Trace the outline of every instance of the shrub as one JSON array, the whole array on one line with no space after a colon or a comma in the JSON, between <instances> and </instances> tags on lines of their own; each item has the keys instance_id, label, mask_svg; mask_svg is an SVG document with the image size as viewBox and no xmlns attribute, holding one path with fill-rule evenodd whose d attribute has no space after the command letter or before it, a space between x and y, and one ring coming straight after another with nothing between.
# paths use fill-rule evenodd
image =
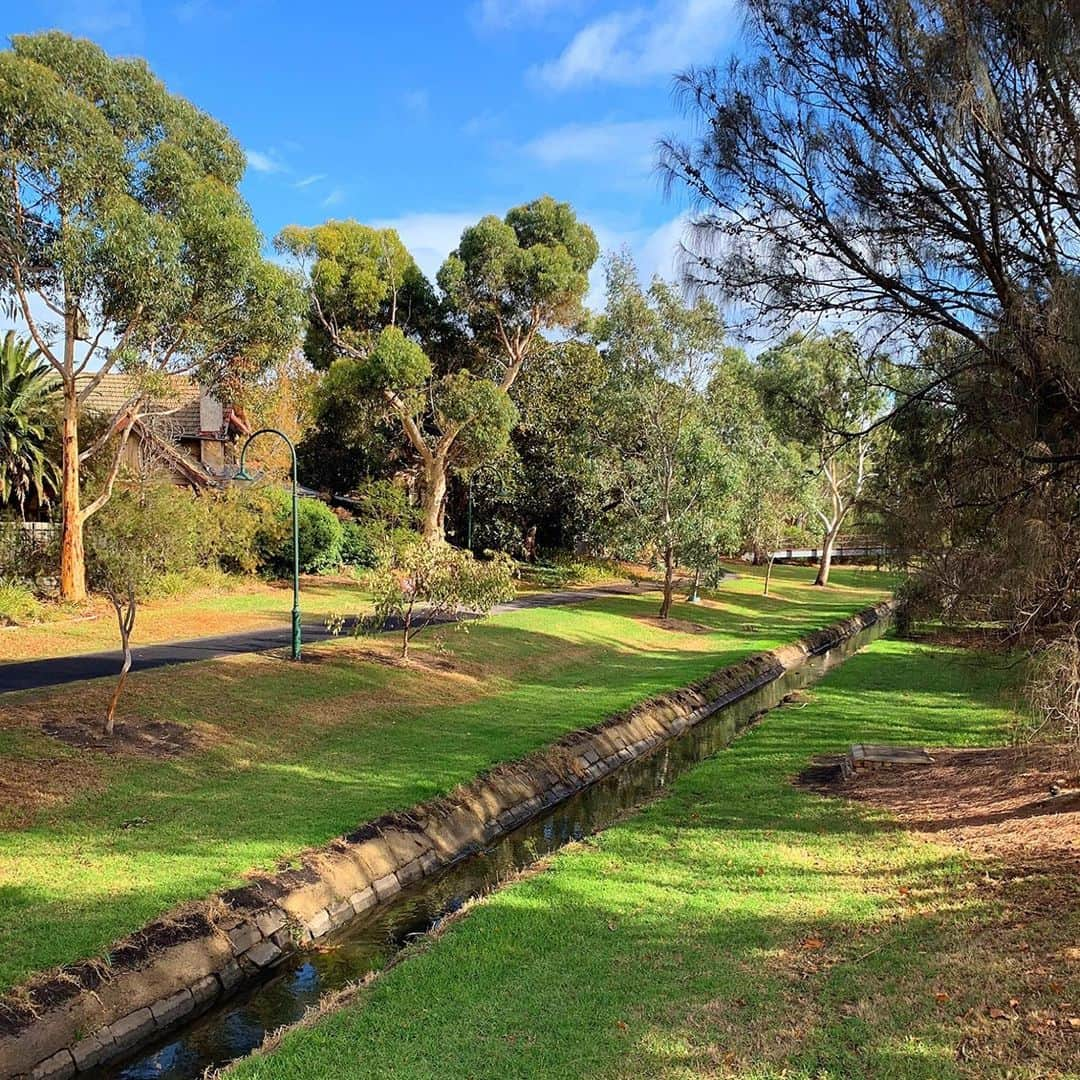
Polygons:
<instances>
[{"instance_id":1,"label":"shrub","mask_svg":"<svg viewBox=\"0 0 1080 1080\"><path fill-rule=\"evenodd\" d=\"M374 602L374 616L358 625L379 631L388 624L395 625L401 632L401 657L407 660L412 639L433 623L468 615L474 618L484 618L496 604L514 597L513 564L507 555L493 553L490 559L478 560L471 553L443 544L432 545L414 540L397 562L373 575L371 585ZM467 624L458 621L458 628L467 629Z\"/></svg>"},{"instance_id":2,"label":"shrub","mask_svg":"<svg viewBox=\"0 0 1080 1080\"><path fill-rule=\"evenodd\" d=\"M31 586L42 578L55 575L59 561L59 540L58 535L47 541L35 536L17 521L0 521L0 579L23 582Z\"/></svg>"},{"instance_id":3,"label":"shrub","mask_svg":"<svg viewBox=\"0 0 1080 1080\"><path fill-rule=\"evenodd\" d=\"M307 573L322 573L339 567L342 559L343 525L327 505L316 499L303 498L298 503L300 569ZM292 494L277 488L265 488L270 500L269 511L260 523L255 539L255 547L259 555L261 567L275 574L286 575L292 571Z\"/></svg>"},{"instance_id":4,"label":"shrub","mask_svg":"<svg viewBox=\"0 0 1080 1080\"><path fill-rule=\"evenodd\" d=\"M344 564L369 569L377 568L381 562L381 553L387 542L387 530L379 524L367 522L347 521L342 524L342 536L341 559Z\"/></svg>"},{"instance_id":5,"label":"shrub","mask_svg":"<svg viewBox=\"0 0 1080 1080\"><path fill-rule=\"evenodd\" d=\"M24 583L8 579L0 579L0 625L19 625L35 621L41 616L42 608L31 589Z\"/></svg>"}]
</instances>

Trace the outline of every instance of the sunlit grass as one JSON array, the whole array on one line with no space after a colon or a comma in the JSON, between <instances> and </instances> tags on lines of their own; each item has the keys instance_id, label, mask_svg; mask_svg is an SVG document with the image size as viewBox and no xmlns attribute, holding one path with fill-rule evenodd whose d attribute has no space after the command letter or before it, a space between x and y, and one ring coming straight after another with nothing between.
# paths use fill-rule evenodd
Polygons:
<instances>
[{"instance_id":1,"label":"sunlit grass","mask_svg":"<svg viewBox=\"0 0 1080 1080\"><path fill-rule=\"evenodd\" d=\"M278 659L248 656L133 674L122 701L123 723L162 719L192 728L200 749L180 759L147 761L75 750L40 733L42 719L99 716L110 688L108 680L0 699L0 782L7 797L0 814L0 920L0 986L9 986L35 971L99 953L117 938L185 900L199 898L391 809L401 809L450 789L500 761L515 758L661 690L677 687L760 649L779 644L853 612L879 596L889 580L859 571L839 571L835 589L811 588L812 570L777 571L774 597L763 600L753 574L729 584L706 606L677 605L675 616L709 626L708 633L681 633L655 625L656 595L615 597L582 605L514 612L463 632L445 633L453 653L451 671L432 668L441 658L425 645L411 670L363 660L359 651L372 645L345 640L310 650L310 662L296 667ZM743 629L749 611L757 630Z\"/></svg>"},{"instance_id":2,"label":"sunlit grass","mask_svg":"<svg viewBox=\"0 0 1080 1080\"><path fill-rule=\"evenodd\" d=\"M662 802L555 859L548 870L494 895L359 995L353 1005L287 1037L280 1051L239 1065L237 1080L312 1080L325 1076L328 1061L340 1078L597 1077L728 1077L799 1080L1076 1076L1067 1068L1069 1039L1041 1043L1018 1023L1006 1028L988 1017L988 1007L1022 998L1022 1010L1056 1015L1080 994L1075 965L1034 978L1027 969L1032 941L1064 957L1080 926L1077 910L1029 908L1007 933L996 929L996 901L979 894L968 859L955 850L909 837L878 812L797 791L789 780L814 755L866 740L935 745L976 745L1000 740L1012 715L1002 691L1016 675L1003 664L894 640L881 640L834 672L810 694L809 705L780 709L722 753L677 781Z\"/></svg>"}]
</instances>

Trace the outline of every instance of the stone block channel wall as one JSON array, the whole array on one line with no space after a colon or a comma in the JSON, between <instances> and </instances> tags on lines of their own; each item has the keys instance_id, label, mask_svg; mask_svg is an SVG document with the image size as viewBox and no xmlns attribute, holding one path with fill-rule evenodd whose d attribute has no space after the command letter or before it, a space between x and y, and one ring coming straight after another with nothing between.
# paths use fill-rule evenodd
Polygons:
<instances>
[{"instance_id":1,"label":"stone block channel wall","mask_svg":"<svg viewBox=\"0 0 1080 1080\"><path fill-rule=\"evenodd\" d=\"M885 601L801 640L717 671L692 686L653 698L590 729L570 733L548 748L519 761L498 766L447 796L373 821L305 856L301 869L253 878L247 885L183 909L115 945L109 969L93 963L74 966L0 1002L0 1077L62 1080L132 1053L261 977L288 954L331 932L414 882L478 850L540 812L632 760L646 754L719 709L871 625L891 611L892 601Z\"/></svg>"}]
</instances>

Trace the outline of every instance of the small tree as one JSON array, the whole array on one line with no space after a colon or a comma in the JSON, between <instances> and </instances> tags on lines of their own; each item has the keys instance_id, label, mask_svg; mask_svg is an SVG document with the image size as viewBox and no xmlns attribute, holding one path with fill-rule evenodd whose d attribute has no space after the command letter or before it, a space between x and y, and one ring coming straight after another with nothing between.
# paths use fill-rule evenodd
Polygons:
<instances>
[{"instance_id":1,"label":"small tree","mask_svg":"<svg viewBox=\"0 0 1080 1080\"><path fill-rule=\"evenodd\" d=\"M611 427L608 449L611 469L618 478L624 537L640 548L652 546L658 551L665 570L660 618L668 619L673 599L675 565L680 552L690 545L699 550L700 530L706 529L710 541L726 529L724 498L729 495L730 448L720 427L710 415L704 389L724 350L724 326L714 305L702 298L688 307L670 285L657 278L646 292L641 287L632 261L624 256L610 260L607 277L607 306L596 330L611 373L607 401Z\"/></svg>"},{"instance_id":2,"label":"small tree","mask_svg":"<svg viewBox=\"0 0 1080 1080\"><path fill-rule=\"evenodd\" d=\"M834 547L845 522L862 497L870 474L872 436L866 433L882 406L882 395L868 381L858 346L850 335L841 333L828 337L794 336L761 357L760 389L765 410L775 433L803 451L807 475L812 478L809 494L812 511L822 526L822 551L814 585L825 586L828 582Z\"/></svg>"},{"instance_id":3,"label":"small tree","mask_svg":"<svg viewBox=\"0 0 1080 1080\"><path fill-rule=\"evenodd\" d=\"M401 635L401 658L408 661L410 643L420 633L435 623L458 620L465 616L476 618L486 617L495 605L514 598L513 564L505 554L496 554L489 560L477 560L471 553L445 545L414 543L401 554L396 565L377 572L371 586L374 597L374 613L366 625L379 629L396 623Z\"/></svg>"},{"instance_id":4,"label":"small tree","mask_svg":"<svg viewBox=\"0 0 1080 1080\"><path fill-rule=\"evenodd\" d=\"M185 569L195 561L198 539L188 530L177 526L177 519L173 512L178 494L174 486L164 481L150 480L121 490L94 520L87 532L87 560L90 582L108 596L116 614L123 657L119 678L105 715L104 734L113 734L117 705L132 664L131 641L139 602L158 578L168 570Z\"/></svg>"}]
</instances>

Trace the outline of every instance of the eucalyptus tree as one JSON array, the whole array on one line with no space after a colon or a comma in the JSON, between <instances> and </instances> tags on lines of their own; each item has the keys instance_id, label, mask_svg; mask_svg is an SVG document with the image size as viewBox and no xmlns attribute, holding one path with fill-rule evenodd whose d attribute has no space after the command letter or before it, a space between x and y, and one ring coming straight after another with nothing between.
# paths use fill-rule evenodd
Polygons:
<instances>
[{"instance_id":1,"label":"eucalyptus tree","mask_svg":"<svg viewBox=\"0 0 1080 1080\"><path fill-rule=\"evenodd\" d=\"M395 419L420 463L423 537L433 543L443 539L445 498L451 469L467 471L503 452L518 416L508 393L525 365L546 352L543 331L579 323L588 272L598 253L595 237L566 204L545 197L510 210L503 220L490 215L464 231L457 249L448 257L437 277L443 296L436 297L394 230L375 230L354 222L329 222L311 229L290 227L278 237L281 248L298 258L308 272L312 294L306 351L313 360L332 360L325 392L377 405L381 414Z\"/></svg>"},{"instance_id":2,"label":"eucalyptus tree","mask_svg":"<svg viewBox=\"0 0 1080 1080\"><path fill-rule=\"evenodd\" d=\"M845 523L864 496L873 464L874 436L870 431L883 406L882 393L869 382L859 347L849 334L841 333L830 336L794 336L761 356L759 382L764 408L775 433L803 452L808 502L821 527L822 547L815 585L825 586L828 582L835 544Z\"/></svg>"},{"instance_id":3,"label":"eucalyptus tree","mask_svg":"<svg viewBox=\"0 0 1080 1080\"><path fill-rule=\"evenodd\" d=\"M1026 0L745 0L746 60L686 72L679 83L699 137L668 142L663 155L668 181L690 192L696 204L687 273L746 305L752 316L782 333L800 320L842 320L877 336L905 362L886 383L905 426L942 433L929 462L899 518L897 542L908 549L929 545L942 570L932 592L952 609L1003 611L1015 627L1058 630L1080 619L1080 539L1077 492L1080 469L1080 106L1080 13L1076 4Z\"/></svg>"},{"instance_id":4,"label":"eucalyptus tree","mask_svg":"<svg viewBox=\"0 0 1080 1080\"><path fill-rule=\"evenodd\" d=\"M24 518L27 498L34 496L39 504L45 504L55 493L58 486L58 470L49 455L48 434L57 412L58 398L58 382L51 368L32 345L9 330L0 346L0 504L15 503Z\"/></svg>"},{"instance_id":5,"label":"eucalyptus tree","mask_svg":"<svg viewBox=\"0 0 1080 1080\"><path fill-rule=\"evenodd\" d=\"M635 266L628 256L614 257L607 266L607 304L595 330L609 366L610 385L604 400L611 414L607 461L617 484L624 540L639 548L655 548L664 566L664 579L660 618L668 619L673 600L675 568L681 554L701 559L703 543L719 548L731 526L730 510L735 478L731 441L708 407L705 389L723 356L725 329L716 306L702 296L689 305L670 284L656 278L646 291L639 283Z\"/></svg>"},{"instance_id":6,"label":"eucalyptus tree","mask_svg":"<svg viewBox=\"0 0 1080 1080\"><path fill-rule=\"evenodd\" d=\"M62 399L61 551L60 584L63 597L76 600L85 594L84 525L109 500L120 465L122 446L147 397L140 391L111 421L107 438L88 448L79 444L79 408L110 369L140 373L187 372L209 385L249 377L292 342L301 296L290 274L262 258L260 235L237 188L245 167L244 153L225 128L185 100L169 93L141 59L113 59L92 43L57 32L13 36L11 48L0 53L0 291L14 303L36 346L59 376ZM117 448L100 493L86 506L81 499L80 466L105 447Z\"/></svg>"}]
</instances>

